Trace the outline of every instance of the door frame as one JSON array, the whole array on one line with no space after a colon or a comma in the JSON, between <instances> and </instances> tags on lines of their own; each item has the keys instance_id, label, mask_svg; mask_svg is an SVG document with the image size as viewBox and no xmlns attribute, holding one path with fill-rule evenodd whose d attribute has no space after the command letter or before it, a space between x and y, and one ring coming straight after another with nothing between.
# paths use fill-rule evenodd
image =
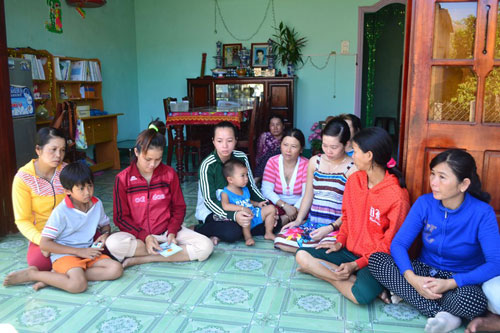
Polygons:
<instances>
[{"instance_id":1,"label":"door frame","mask_svg":"<svg viewBox=\"0 0 500 333\"><path fill-rule=\"evenodd\" d=\"M378 11L388 5L398 3L406 6L405 31L403 58L403 64L402 83L400 89L401 94L400 107L400 119L398 145L398 163L400 167L403 160L403 155L406 130L406 115L408 76L408 68L410 41L411 39L413 4L414 0L381 0L371 6L362 6L358 7L358 39L357 50L355 92L355 103L354 114L360 117L361 115L362 77L363 73L363 58L364 36L364 18L366 13L373 13Z\"/></svg>"},{"instance_id":2,"label":"door frame","mask_svg":"<svg viewBox=\"0 0 500 333\"><path fill-rule=\"evenodd\" d=\"M16 164L12 115L10 101L10 93L9 74L7 62L8 54L6 40L6 29L4 0L0 0L0 94L0 142L3 142L0 146L0 156L2 156L2 161L0 164L0 181L2 184L0 192L0 217L2 222L0 224L0 235L5 235L11 232L15 232L17 229L15 225L12 204L11 190L12 182L16 172Z\"/></svg>"},{"instance_id":3,"label":"door frame","mask_svg":"<svg viewBox=\"0 0 500 333\"><path fill-rule=\"evenodd\" d=\"M355 98L355 105L354 112L359 118L361 114L361 98L362 90L363 58L364 36L364 17L366 13L374 13L378 11L384 7L388 5L397 3L402 4L408 7L406 2L412 2L405 0L380 0L375 4L371 6L362 6L358 7L358 35L356 67L356 75ZM405 44L406 42L406 34L405 36ZM407 28L405 25L405 32Z\"/></svg>"}]
</instances>

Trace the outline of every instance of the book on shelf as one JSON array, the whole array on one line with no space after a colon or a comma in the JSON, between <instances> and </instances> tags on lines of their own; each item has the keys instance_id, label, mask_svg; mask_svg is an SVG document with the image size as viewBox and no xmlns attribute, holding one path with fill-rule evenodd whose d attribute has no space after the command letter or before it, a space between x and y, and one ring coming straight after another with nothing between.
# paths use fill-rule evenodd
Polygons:
<instances>
[{"instance_id":1,"label":"book on shelf","mask_svg":"<svg viewBox=\"0 0 500 333\"><path fill-rule=\"evenodd\" d=\"M44 80L46 79L42 61L42 59L38 59L35 54L23 54L23 58L31 61L32 79L37 80Z\"/></svg>"},{"instance_id":2,"label":"book on shelf","mask_svg":"<svg viewBox=\"0 0 500 333\"><path fill-rule=\"evenodd\" d=\"M69 60L62 60L58 59L60 75L61 79L59 80L69 80L69 77L71 73L71 61Z\"/></svg>"},{"instance_id":3,"label":"book on shelf","mask_svg":"<svg viewBox=\"0 0 500 333\"><path fill-rule=\"evenodd\" d=\"M90 66L91 80L92 81L102 81L101 73L100 71L99 64L95 61L89 61Z\"/></svg>"},{"instance_id":4,"label":"book on shelf","mask_svg":"<svg viewBox=\"0 0 500 333\"><path fill-rule=\"evenodd\" d=\"M61 66L59 61L59 57L54 57L54 71L56 80L62 80Z\"/></svg>"},{"instance_id":5,"label":"book on shelf","mask_svg":"<svg viewBox=\"0 0 500 333\"><path fill-rule=\"evenodd\" d=\"M59 57L54 57L54 75L56 76L56 80L62 80L61 68L61 64L59 62Z\"/></svg>"},{"instance_id":6,"label":"book on shelf","mask_svg":"<svg viewBox=\"0 0 500 333\"><path fill-rule=\"evenodd\" d=\"M75 81L84 81L85 77L85 73L84 69L85 65L85 61L75 61L71 63L71 69L70 80Z\"/></svg>"}]
</instances>

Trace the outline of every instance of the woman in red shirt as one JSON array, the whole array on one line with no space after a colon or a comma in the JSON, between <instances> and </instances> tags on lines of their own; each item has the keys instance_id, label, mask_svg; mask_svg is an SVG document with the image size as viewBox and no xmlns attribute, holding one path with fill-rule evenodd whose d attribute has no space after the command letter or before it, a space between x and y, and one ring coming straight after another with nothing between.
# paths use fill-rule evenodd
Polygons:
<instances>
[{"instance_id":1,"label":"woman in red shirt","mask_svg":"<svg viewBox=\"0 0 500 333\"><path fill-rule=\"evenodd\" d=\"M371 254L377 252L390 253L390 246L392 239L402 224L410 207L408 194L400 172L395 167L397 163L391 158L392 150L392 140L386 131L380 128L375 127L361 130L353 137L353 160L359 171L349 177L345 187L342 206L342 223L336 242L325 242L318 245L314 248L299 248L296 254L296 258L300 271L311 274L330 283L336 288L347 298L357 304L367 304L372 302L379 294L384 301L388 302L388 298L381 284L373 277L368 269L368 260Z\"/></svg>"},{"instance_id":2,"label":"woman in red shirt","mask_svg":"<svg viewBox=\"0 0 500 333\"><path fill-rule=\"evenodd\" d=\"M130 266L144 263L165 261L170 262L179 261L206 260L213 251L213 245L209 238L182 226L185 215L186 207L177 174L172 168L162 163L163 152L165 145L165 126L163 122L156 120L151 123L148 129L140 133L137 138L134 150L136 159L131 165L116 175L114 191L113 210L114 223L121 231L110 235L106 241L107 248L114 257L123 262L123 268ZM163 250L159 245L163 243L175 243L181 247L182 251L167 257L162 256L158 252Z\"/></svg>"}]
</instances>

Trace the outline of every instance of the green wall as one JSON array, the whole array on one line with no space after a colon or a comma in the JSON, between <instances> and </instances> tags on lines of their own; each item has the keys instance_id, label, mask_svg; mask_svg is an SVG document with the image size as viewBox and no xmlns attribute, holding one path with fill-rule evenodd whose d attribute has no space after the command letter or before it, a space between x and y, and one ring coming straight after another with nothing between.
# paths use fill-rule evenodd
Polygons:
<instances>
[{"instance_id":1,"label":"green wall","mask_svg":"<svg viewBox=\"0 0 500 333\"><path fill-rule=\"evenodd\" d=\"M214 31L214 0L136 0L136 23L140 124L143 129L153 117L164 117L162 99L168 96L181 98L187 94L186 78L200 76L201 54L207 52L207 72L215 66L214 57L216 49L215 43L218 39L223 43L240 43L226 31L220 18L217 18L217 35ZM300 36L308 37L308 44L304 50L304 54L326 54L334 50L340 53L340 44L342 40L350 40L350 53L355 54L357 49L358 15L358 7L372 5L376 0L274 0L276 23L283 21L296 29ZM321 71L316 69L309 63L297 72L298 76L295 125L304 131L304 135L309 135L312 123L325 118L329 115L354 111L355 78L356 66L355 56L339 56L336 60L336 74L334 70L335 59L331 58L327 68ZM239 38L247 38L252 35L263 18L269 0L218 0L225 21L231 32ZM258 34L249 41L240 41L245 46L250 48L252 42L266 42L273 33L271 11ZM314 63L320 66L325 63L327 56L313 57ZM334 99L334 75L336 80L336 90Z\"/></svg>"},{"instance_id":2,"label":"green wall","mask_svg":"<svg viewBox=\"0 0 500 333\"><path fill-rule=\"evenodd\" d=\"M118 139L135 138L139 129L139 111L137 89L137 64L134 0L111 0L103 7L86 9L86 18L82 19L73 6L69 7L64 0L61 0L62 10L63 34L49 33L45 28L45 21L49 21L49 10L45 0L5 0L5 8L7 39L7 46L12 47L23 47L27 46L37 49L45 49L55 55L95 58L99 58L102 66L103 86L103 98L105 110L112 113L124 113L124 116L120 116L118 126L119 130Z\"/></svg>"}]
</instances>

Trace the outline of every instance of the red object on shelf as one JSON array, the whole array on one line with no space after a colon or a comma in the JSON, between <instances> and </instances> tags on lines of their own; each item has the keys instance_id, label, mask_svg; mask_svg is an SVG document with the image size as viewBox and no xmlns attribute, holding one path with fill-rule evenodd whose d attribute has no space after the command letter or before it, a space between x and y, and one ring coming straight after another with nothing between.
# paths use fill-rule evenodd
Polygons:
<instances>
[{"instance_id":1,"label":"red object on shelf","mask_svg":"<svg viewBox=\"0 0 500 333\"><path fill-rule=\"evenodd\" d=\"M106 4L106 0L66 0L67 4L71 6L82 8L95 8L100 7Z\"/></svg>"}]
</instances>

